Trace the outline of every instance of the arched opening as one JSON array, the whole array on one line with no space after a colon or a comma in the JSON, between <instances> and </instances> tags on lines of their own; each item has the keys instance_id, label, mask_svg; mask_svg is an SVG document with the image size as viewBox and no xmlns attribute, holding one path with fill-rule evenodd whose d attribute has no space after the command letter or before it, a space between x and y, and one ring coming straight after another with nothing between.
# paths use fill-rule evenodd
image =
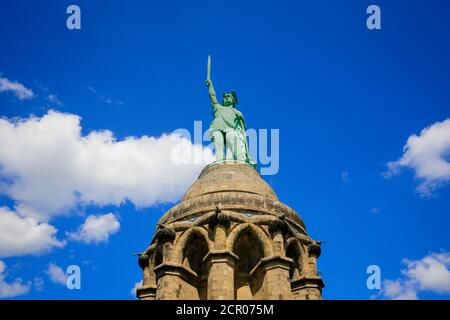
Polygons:
<instances>
[{"instance_id":1,"label":"arched opening","mask_svg":"<svg viewBox=\"0 0 450 320\"><path fill-rule=\"evenodd\" d=\"M261 288L262 280L257 277L250 277L250 273L261 260L264 256L263 246L259 238L255 234L253 230L249 227L242 230L233 245L233 251L239 258L235 271L234 285L235 291L235 299L240 300L248 300L253 298Z\"/></svg>"},{"instance_id":2,"label":"arched opening","mask_svg":"<svg viewBox=\"0 0 450 320\"><path fill-rule=\"evenodd\" d=\"M183 250L183 258L182 262L184 267L193 271L197 274L197 280L195 284L190 284L192 285L192 289L196 288L198 296L194 297L202 300L206 300L207 294L207 266L203 262L204 258L208 252L208 246L206 240L200 233L194 232L189 235L186 244Z\"/></svg>"},{"instance_id":3,"label":"arched opening","mask_svg":"<svg viewBox=\"0 0 450 320\"><path fill-rule=\"evenodd\" d=\"M297 241L293 241L288 244L286 251L286 257L287 257L293 260L293 263L291 264L289 273L291 282L292 281L297 279L300 277L302 270L302 257L300 245Z\"/></svg>"}]
</instances>

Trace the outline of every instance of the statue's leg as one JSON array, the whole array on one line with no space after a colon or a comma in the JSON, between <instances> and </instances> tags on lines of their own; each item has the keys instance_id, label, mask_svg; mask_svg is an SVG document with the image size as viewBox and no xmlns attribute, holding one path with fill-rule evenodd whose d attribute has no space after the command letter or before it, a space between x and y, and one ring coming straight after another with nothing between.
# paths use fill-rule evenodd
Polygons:
<instances>
[{"instance_id":1,"label":"statue's leg","mask_svg":"<svg viewBox=\"0 0 450 320\"><path fill-rule=\"evenodd\" d=\"M245 162L247 158L246 148L243 139L244 138L240 135L239 135L237 143L237 147L236 156L237 160Z\"/></svg>"},{"instance_id":2,"label":"statue's leg","mask_svg":"<svg viewBox=\"0 0 450 320\"><path fill-rule=\"evenodd\" d=\"M229 160L234 160L238 159L239 151L239 138L236 132L231 130L228 130L226 134L226 149L227 147L226 155L226 159Z\"/></svg>"},{"instance_id":3,"label":"statue's leg","mask_svg":"<svg viewBox=\"0 0 450 320\"><path fill-rule=\"evenodd\" d=\"M215 146L216 158L217 162L225 159L225 140L223 132L218 130L216 130L211 133L211 138L213 141Z\"/></svg>"}]
</instances>

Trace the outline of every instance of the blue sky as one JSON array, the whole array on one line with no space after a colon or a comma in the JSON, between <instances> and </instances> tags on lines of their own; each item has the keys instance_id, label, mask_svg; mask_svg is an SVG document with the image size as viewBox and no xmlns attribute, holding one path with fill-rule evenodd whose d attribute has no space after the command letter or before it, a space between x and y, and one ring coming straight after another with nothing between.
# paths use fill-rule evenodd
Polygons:
<instances>
[{"instance_id":1,"label":"blue sky","mask_svg":"<svg viewBox=\"0 0 450 320\"><path fill-rule=\"evenodd\" d=\"M110 130L119 142L127 137L160 136L179 128L193 129L193 121L202 120L205 128L211 120L211 111L204 82L207 56L211 52L213 59L212 75L217 91L235 89L249 128L280 129L280 162L278 174L263 177L274 189L280 199L300 214L313 238L325 241L318 265L326 284L324 299L364 299L390 297L388 292L366 289L367 265L380 265L383 281L396 281L403 291L413 290L420 299L449 299L449 252L450 195L448 165L450 145L448 130L450 83L449 3L445 1L218 1L19 1L1 1L0 8L0 77L32 91L32 97L19 96L24 89L11 86L0 91L0 115L6 123L14 123L14 118L45 117L50 109L59 114L80 116L81 137L93 131ZM166 197L156 191L158 201L134 200L117 205L103 193L88 205L76 202L54 208L57 212L38 221L57 228L56 239L67 243L38 254L6 254L0 259L6 266L0 280L10 284L18 277L30 288L14 299L133 299L130 291L142 275L133 254L148 246L158 218L177 201L175 191ZM71 239L67 232L75 232L89 215L102 216L111 212L121 225L107 239L88 243ZM15 163L8 177L0 156L1 206L24 218L17 205L41 203L40 209L51 206L36 193L27 198L8 192L8 184L25 172ZM82 290L69 290L49 279L48 268L50 263L64 268L74 263L82 268ZM419 154L397 166L402 172L386 180L387 163L401 159L408 137L415 134L422 140ZM427 283L414 272L430 259L445 267L437 273L438 285ZM82 29L70 31L66 27L66 7L71 4L80 5ZM371 4L379 4L382 14L382 30L368 30L366 8ZM427 170L430 153L440 152L445 168ZM424 181L432 181L426 192L418 190ZM9 142L27 145L26 136ZM439 141L439 150L429 146L430 141ZM32 190L48 190L44 182ZM430 138L420 132L429 126ZM62 153L58 163L66 161ZM0 135L2 146L8 145Z\"/></svg>"}]
</instances>

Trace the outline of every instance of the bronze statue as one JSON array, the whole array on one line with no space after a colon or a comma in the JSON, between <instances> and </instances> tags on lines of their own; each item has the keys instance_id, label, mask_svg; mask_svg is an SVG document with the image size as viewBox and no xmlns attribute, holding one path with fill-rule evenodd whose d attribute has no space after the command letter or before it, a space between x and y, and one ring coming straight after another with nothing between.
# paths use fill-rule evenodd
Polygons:
<instances>
[{"instance_id":1,"label":"bronze statue","mask_svg":"<svg viewBox=\"0 0 450 320\"><path fill-rule=\"evenodd\" d=\"M242 114L236 107L238 103L237 95L233 90L229 93L223 93L222 98L222 104L218 102L215 90L210 76L211 68L211 57L208 55L208 63L206 85L208 86L210 99L213 109L214 118L210 126L209 131L210 138L214 142L217 161L228 161L233 160L239 162L245 162L253 165L250 160L248 154L248 146L246 136L246 128L244 119Z\"/></svg>"}]
</instances>

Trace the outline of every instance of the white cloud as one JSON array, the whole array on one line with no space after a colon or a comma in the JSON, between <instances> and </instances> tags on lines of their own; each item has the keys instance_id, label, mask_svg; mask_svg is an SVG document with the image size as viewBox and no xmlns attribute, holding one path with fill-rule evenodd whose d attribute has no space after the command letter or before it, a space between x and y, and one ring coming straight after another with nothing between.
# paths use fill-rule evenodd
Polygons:
<instances>
[{"instance_id":1,"label":"white cloud","mask_svg":"<svg viewBox=\"0 0 450 320\"><path fill-rule=\"evenodd\" d=\"M66 286L67 278L67 276L63 269L55 264L51 263L50 263L47 268L46 272L52 282L62 285Z\"/></svg>"},{"instance_id":2,"label":"white cloud","mask_svg":"<svg viewBox=\"0 0 450 320\"><path fill-rule=\"evenodd\" d=\"M402 263L406 265L406 269L402 270L403 278L394 280L384 280L381 292L382 295L389 299L408 300L418 299L418 294L423 291L433 292L439 294L446 294L450 293L450 252L443 252L441 253L431 253L420 260L413 260L404 259Z\"/></svg>"},{"instance_id":3,"label":"white cloud","mask_svg":"<svg viewBox=\"0 0 450 320\"><path fill-rule=\"evenodd\" d=\"M402 168L410 168L414 170L416 178L422 180L416 189L421 195L426 196L431 195L435 189L450 181L450 164L448 156L450 155L450 118L444 121L438 122L422 130L419 136L414 134L409 137L404 148L404 152L401 158L396 161L392 161L388 163L388 170L385 175L388 177L399 173Z\"/></svg>"},{"instance_id":4,"label":"white cloud","mask_svg":"<svg viewBox=\"0 0 450 320\"><path fill-rule=\"evenodd\" d=\"M138 288L142 286L142 280L140 281L135 283L134 287L131 289L130 294L135 297L136 297L136 293L137 289Z\"/></svg>"},{"instance_id":5,"label":"white cloud","mask_svg":"<svg viewBox=\"0 0 450 320\"><path fill-rule=\"evenodd\" d=\"M53 94L49 94L46 99L51 102L59 106L63 105L62 104L62 103L59 99L57 95Z\"/></svg>"},{"instance_id":6,"label":"white cloud","mask_svg":"<svg viewBox=\"0 0 450 320\"><path fill-rule=\"evenodd\" d=\"M22 217L5 207L0 207L0 257L5 257L32 254L38 254L47 252L56 247L60 248L64 246L65 242L59 241L56 237L57 230L52 226L46 223L38 223L35 219Z\"/></svg>"},{"instance_id":7,"label":"white cloud","mask_svg":"<svg viewBox=\"0 0 450 320\"><path fill-rule=\"evenodd\" d=\"M385 280L383 283L382 293L386 298L394 300L418 300L417 293L417 288L409 281L403 281L398 279L396 280Z\"/></svg>"},{"instance_id":8,"label":"white cloud","mask_svg":"<svg viewBox=\"0 0 450 320\"><path fill-rule=\"evenodd\" d=\"M33 217L40 221L47 221L56 215L64 214L79 205L119 205L128 200L138 207L146 207L163 202L173 202L180 198L190 184L194 181L205 164L214 161L212 150L198 145L194 145L187 139L175 134L166 134L159 137L128 137L122 140L115 139L113 133L107 130L90 132L86 135L81 134L80 118L75 115L50 111L41 118L33 117L20 120L0 119L0 179L0 192L15 200L17 212L26 217ZM192 153L200 154L203 161L196 164L185 160L191 157Z\"/></svg>"},{"instance_id":9,"label":"white cloud","mask_svg":"<svg viewBox=\"0 0 450 320\"><path fill-rule=\"evenodd\" d=\"M12 81L0 75L0 92L12 92L18 99L22 100L31 99L34 95L34 94L32 90L27 88L22 84L16 81Z\"/></svg>"},{"instance_id":10,"label":"white cloud","mask_svg":"<svg viewBox=\"0 0 450 320\"><path fill-rule=\"evenodd\" d=\"M11 282L8 283L6 280L6 276L5 272L6 270L6 266L4 262L0 260L0 298L9 298L17 296L26 294L30 291L31 287L31 282L24 283L21 278L16 278Z\"/></svg>"},{"instance_id":11,"label":"white cloud","mask_svg":"<svg viewBox=\"0 0 450 320\"><path fill-rule=\"evenodd\" d=\"M107 213L109 214L94 216L96 215L90 215L86 218L85 222L81 225L77 231L73 233L68 233L69 238L73 240L80 241L86 243L95 243L108 242L109 236L119 231L120 227L120 224L116 217L111 213Z\"/></svg>"},{"instance_id":12,"label":"white cloud","mask_svg":"<svg viewBox=\"0 0 450 320\"><path fill-rule=\"evenodd\" d=\"M407 269L403 271L404 275L413 280L419 285L420 290L425 290L443 294L444 293L450 293L450 253L446 252L447 253L433 253L420 260L412 261L407 259L403 260L406 265Z\"/></svg>"}]
</instances>

